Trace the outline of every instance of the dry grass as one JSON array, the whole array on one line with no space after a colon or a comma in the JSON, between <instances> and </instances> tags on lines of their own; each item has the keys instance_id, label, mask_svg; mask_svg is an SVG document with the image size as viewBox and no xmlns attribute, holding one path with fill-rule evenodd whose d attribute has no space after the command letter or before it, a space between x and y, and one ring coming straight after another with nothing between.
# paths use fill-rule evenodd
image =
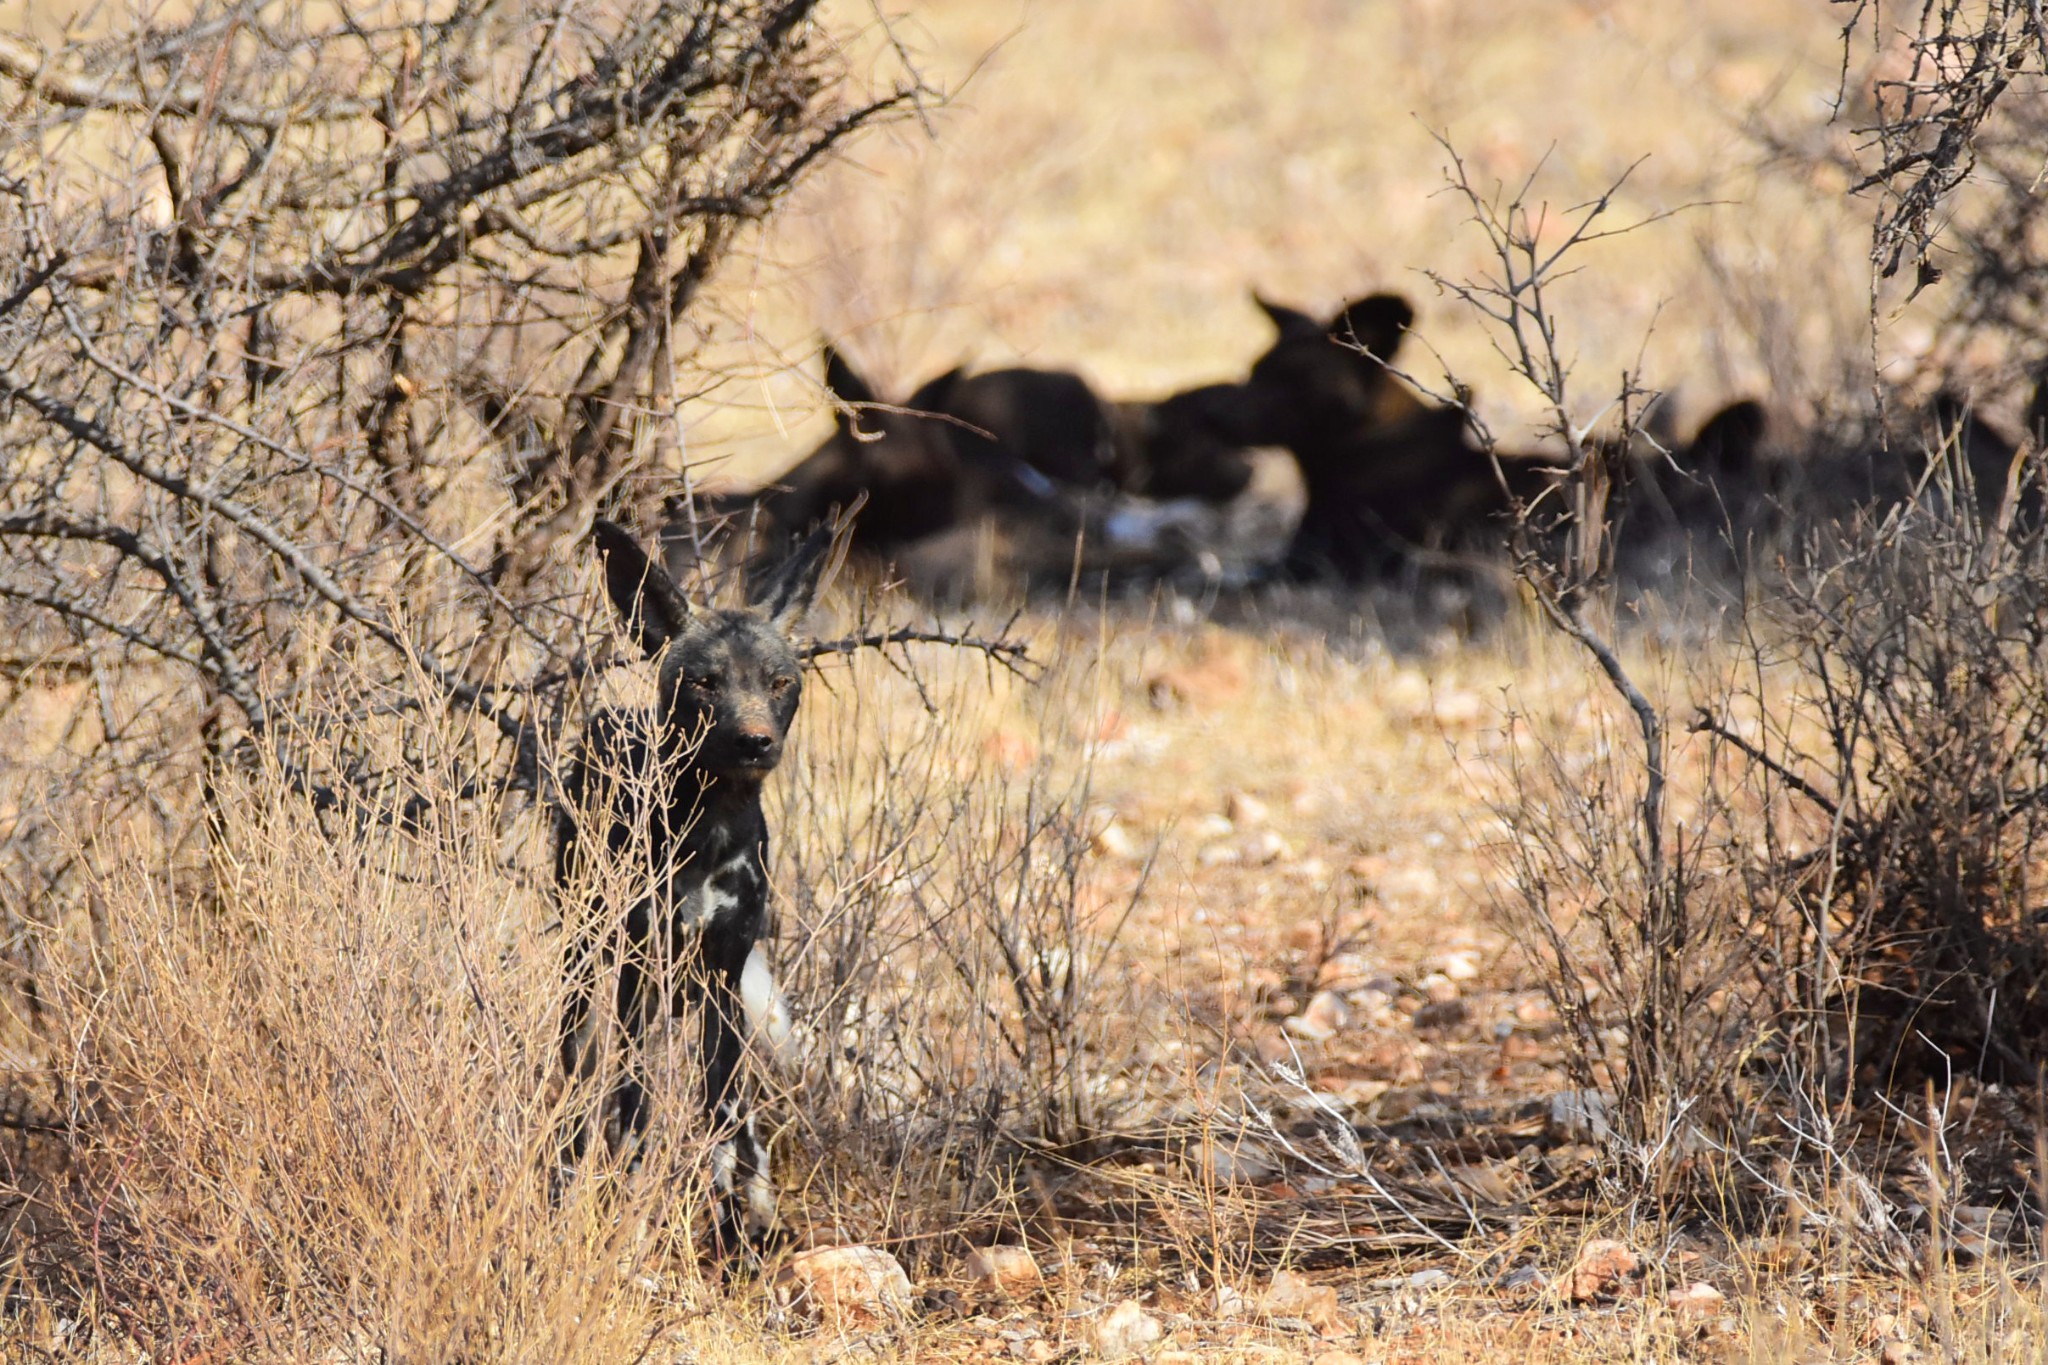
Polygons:
<instances>
[{"instance_id":1,"label":"dry grass","mask_svg":"<svg viewBox=\"0 0 2048 1365\"><path fill-rule=\"evenodd\" d=\"M1855 1244L1786 1227L1740 1238L1532 1196L1536 1184L1597 1169L1594 1149L1539 1134L1546 1176L1484 1134L1431 1144L1446 1116L1513 1113L1567 1086L1544 998L1485 915L1493 825L1480 802L1525 737L1508 710L1598 747L1614 721L1567 651L1540 633L1404 657L1277 628L1168 627L1079 614L1033 618L1034 647L1057 665L1037 688L988 678L965 657L923 657L917 687L871 656L822 675L799 723L800 759L778 782L779 957L808 1024L773 1111L790 1212L806 1241L886 1240L935 1299L930 1317L869 1342L882 1358L1047 1358L1088 1343L1107 1305L1138 1296L1196 1359L1275 1361L1333 1348L1375 1359L1729 1359L1854 1358L1898 1337L1969 1360L2012 1359L2043 1311L2023 1268L1994 1257L1923 1282L1876 1273ZM551 1059L558 982L538 820L529 810L448 803L416 830L319 822L268 777L238 785L212 875L116 830L98 841L100 933L52 939L43 1040L82 1139L17 1232L20 1345L53 1346L83 1304L99 1324L88 1357L462 1360L760 1359L833 1355L839 1334L803 1332L759 1285L709 1281L693 1250L702 1148L674 1088L648 1178L550 1207L543 1174L563 1102ZM1326 1216L1342 1199L1306 1171L1256 1176L1274 1135L1247 1122L1247 1098L1293 1126L1319 1104L1372 1132L1407 1133L1487 1213L1481 1231L1437 1244L1390 1219L1326 1254ZM1088 1007L1070 1031L1092 1118L1126 1138L1094 1169L1026 1158L1016 1141L1061 1073L1024 1024L1030 1010L975 908L994 899ZM1645 1285L1602 1307L1497 1283L1514 1266L1564 1271L1588 1228L1614 1230L1650 1255ZM1273 1264L1295 1261L1340 1295L1322 1335L1216 1309L1218 1285L1257 1305ZM968 1242L1023 1237L1050 1270L1047 1290L1016 1303L977 1297L958 1268ZM1352 994L1354 1021L1320 1042L1287 1026L1319 988ZM1414 1209L1428 1196L1428 1171L1381 1145L1371 1167ZM1665 1307L1667 1291L1700 1280L1730 1297L1703 1319ZM1639 655L1642 670L1681 688L1698 655ZM1030 810L1044 826L1035 868L1014 858ZM1420 1024L1417 1009L1453 998L1459 1013ZM1301 1067L1311 1107L1273 1066ZM1098 837L1054 838L1066 816Z\"/></svg>"},{"instance_id":2,"label":"dry grass","mask_svg":"<svg viewBox=\"0 0 2048 1365\"><path fill-rule=\"evenodd\" d=\"M1489 912L1500 891L1493 803L1535 732L1588 775L1616 745L1611 705L1563 645L1516 618L1477 644L1424 628L1426 603L1262 599L1221 625L1138 608L1038 610L1022 623L1051 674L1031 688L956 655L920 656L915 680L870 656L822 670L777 789L778 957L811 1026L774 1099L784 1183L802 1237L889 1241L927 1290L955 1289L969 1242L1025 1238L1052 1272L1041 1296L950 1305L868 1343L879 1359L1055 1357L1086 1344L1105 1306L1136 1295L1167 1319L1166 1349L1214 1360L1287 1360L1339 1348L1372 1360L1867 1359L1895 1339L1960 1362L2043 1358L2039 1279L2024 1258L1881 1268L1778 1209L1766 1231L1658 1223L1588 1197L1601 1154L1521 1112L1569 1085L1550 1007ZM1078 365L1118 393L1146 394L1236 372L1265 344L1249 288L1310 305L1481 264L1441 184L1431 129L1448 129L1484 174L1516 182L1547 154L1561 203L1599 190L1646 151L1625 208L1640 214L1720 200L1605 247L1564 303L1588 375L1644 365L1682 389L1689 414L1759 387L1818 410L1867 341L1865 233L1832 184L1758 169L1742 120L1799 121L1834 89L1839 53L1822 3L1415 5L962 4L924 5L897 30L956 101L820 179L718 284L726 321L697 357L720 381L694 409L693 454L731 477L778 468L820 428L804 360L823 331L906 383L962 359ZM540 818L528 806L443 802L421 829L314 819L266 773L227 793L224 837L208 852L187 774L166 774L145 810L70 819L93 892L79 919L44 929L42 999L9 1023L11 1060L80 1139L61 1163L47 1134L13 1149L33 1209L14 1226L8 1352L103 1360L612 1360L833 1358L845 1342L796 1330L759 1285L710 1283L691 1243L701 1148L672 1089L654 1178L551 1206L542 1178L563 1097L552 1073L556 960ZM1348 1240L1328 1232L1342 1195L1296 1169L1268 1181L1229 1178L1331 1112L1387 1138L1372 1154L1408 1208L1475 1206L1476 1233L1418 1236L1382 1203ZM0 820L34 800L43 757L96 743L103 695L76 679L26 690L0 719ZM1589 1227L1620 1232L1653 1256L1644 1288L1593 1308L1495 1285L1516 1264L1562 1271ZM1274 1264L1296 1260L1341 1293L1329 1339L1217 1310L1219 1285L1256 1300ZM1423 329L1505 432L1530 415L1475 329L1433 300ZM1683 631L1635 642L1635 664L1673 698L1729 662ZM1291 1025L1324 990L1345 995L1352 1021L1326 1040ZM1887 319L1882 359L1917 355L1930 299ZM1727 1293L1725 1312L1684 1320L1663 1294L1696 1279ZM457 752L466 737L422 725L414 753Z\"/></svg>"}]
</instances>

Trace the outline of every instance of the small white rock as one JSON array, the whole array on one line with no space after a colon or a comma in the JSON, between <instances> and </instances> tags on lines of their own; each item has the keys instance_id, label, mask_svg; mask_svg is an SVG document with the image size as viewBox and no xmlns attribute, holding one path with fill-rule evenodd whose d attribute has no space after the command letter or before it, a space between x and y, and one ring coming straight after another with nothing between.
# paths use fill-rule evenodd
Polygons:
<instances>
[{"instance_id":1,"label":"small white rock","mask_svg":"<svg viewBox=\"0 0 2048 1365\"><path fill-rule=\"evenodd\" d=\"M1318 1331L1333 1332L1345 1326L1334 1287L1312 1282L1290 1271L1281 1270L1275 1272L1268 1286L1258 1300L1259 1313L1269 1320L1298 1319Z\"/></svg>"},{"instance_id":2,"label":"small white rock","mask_svg":"<svg viewBox=\"0 0 2048 1365\"><path fill-rule=\"evenodd\" d=\"M965 1259L963 1268L967 1276L981 1288L1015 1296L1028 1293L1042 1285L1042 1275L1030 1251L1022 1246L999 1245L972 1249Z\"/></svg>"},{"instance_id":3,"label":"small white rock","mask_svg":"<svg viewBox=\"0 0 2048 1365\"><path fill-rule=\"evenodd\" d=\"M1163 1327L1159 1320L1148 1313L1134 1300L1127 1299L1118 1304L1095 1322L1091 1335L1096 1348L1103 1356L1113 1358L1132 1354L1160 1340L1163 1335Z\"/></svg>"},{"instance_id":4,"label":"small white rock","mask_svg":"<svg viewBox=\"0 0 2048 1365\"><path fill-rule=\"evenodd\" d=\"M1725 1307L1725 1296L1714 1286L1699 1281L1670 1291L1667 1296L1667 1306L1678 1316L1690 1318L1717 1317Z\"/></svg>"},{"instance_id":5,"label":"small white rock","mask_svg":"<svg viewBox=\"0 0 2048 1365\"><path fill-rule=\"evenodd\" d=\"M1326 1042L1335 1036L1336 1030L1310 1019L1304 1014L1297 1014L1287 1019L1283 1026L1287 1032L1306 1041L1317 1043Z\"/></svg>"},{"instance_id":6,"label":"small white rock","mask_svg":"<svg viewBox=\"0 0 2048 1365\"><path fill-rule=\"evenodd\" d=\"M1300 1013L1286 1020L1284 1027L1297 1036L1316 1042L1327 1041L1349 1025L1352 1017L1350 1007L1336 991L1325 990L1317 993Z\"/></svg>"},{"instance_id":7,"label":"small white rock","mask_svg":"<svg viewBox=\"0 0 2048 1365\"><path fill-rule=\"evenodd\" d=\"M1243 856L1247 862L1256 865L1269 865L1289 857L1292 851L1286 840L1276 832L1269 829L1260 831L1245 841Z\"/></svg>"},{"instance_id":8,"label":"small white rock","mask_svg":"<svg viewBox=\"0 0 2048 1365\"><path fill-rule=\"evenodd\" d=\"M1462 993L1456 983L1443 973L1430 973L1417 984L1419 988L1429 1001L1436 1003L1446 1003L1459 999Z\"/></svg>"},{"instance_id":9,"label":"small white rock","mask_svg":"<svg viewBox=\"0 0 2048 1365\"><path fill-rule=\"evenodd\" d=\"M1097 830L1091 841L1091 849L1100 856L1123 862L1134 862L1142 860L1143 852L1137 841L1119 821L1111 819Z\"/></svg>"}]
</instances>

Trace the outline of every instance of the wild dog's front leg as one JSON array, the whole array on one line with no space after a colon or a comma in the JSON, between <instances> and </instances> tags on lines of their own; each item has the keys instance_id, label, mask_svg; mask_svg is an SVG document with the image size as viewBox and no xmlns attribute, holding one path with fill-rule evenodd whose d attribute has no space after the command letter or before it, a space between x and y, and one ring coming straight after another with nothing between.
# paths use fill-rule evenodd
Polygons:
<instances>
[{"instance_id":1,"label":"wild dog's front leg","mask_svg":"<svg viewBox=\"0 0 2048 1365\"><path fill-rule=\"evenodd\" d=\"M557 1043L567 1092L556 1144L556 1169L553 1175L557 1195L585 1158L592 1128L603 1125L602 1103L582 1093L592 1085L598 1066L598 1052L602 1043L600 1022L593 1008L599 970L595 946L587 940L572 940L565 956L565 975L568 985Z\"/></svg>"},{"instance_id":2,"label":"wild dog's front leg","mask_svg":"<svg viewBox=\"0 0 2048 1365\"><path fill-rule=\"evenodd\" d=\"M751 1085L742 1065L747 1044L745 1011L738 985L742 961L714 971L707 983L703 1007L705 1098L714 1140L712 1168L719 1249L725 1253L743 1246L762 1248L775 1238L777 1209L767 1150L757 1137L751 1109Z\"/></svg>"},{"instance_id":3,"label":"wild dog's front leg","mask_svg":"<svg viewBox=\"0 0 2048 1365\"><path fill-rule=\"evenodd\" d=\"M569 985L558 1042L565 1082L569 1088L557 1141L557 1189L580 1168L588 1154L593 1133L603 1135L609 1128L612 1155L636 1162L649 1117L642 1041L648 1032L651 992L648 988L645 945L627 933L593 934L571 944L564 966ZM612 1000L609 1010L598 1005L607 986Z\"/></svg>"}]
</instances>

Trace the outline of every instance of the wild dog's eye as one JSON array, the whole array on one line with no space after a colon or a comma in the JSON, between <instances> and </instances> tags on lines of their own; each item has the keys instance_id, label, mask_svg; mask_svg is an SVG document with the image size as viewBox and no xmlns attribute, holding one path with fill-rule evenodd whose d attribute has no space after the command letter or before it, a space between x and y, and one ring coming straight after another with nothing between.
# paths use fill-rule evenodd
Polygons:
<instances>
[{"instance_id":1,"label":"wild dog's eye","mask_svg":"<svg viewBox=\"0 0 2048 1365\"><path fill-rule=\"evenodd\" d=\"M771 681L770 686L771 694L778 697L787 693L796 684L796 679L790 676L778 676Z\"/></svg>"},{"instance_id":2,"label":"wild dog's eye","mask_svg":"<svg viewBox=\"0 0 2048 1365\"><path fill-rule=\"evenodd\" d=\"M701 692L714 692L720 689L722 680L717 674L708 674L688 679L688 685L694 690Z\"/></svg>"}]
</instances>

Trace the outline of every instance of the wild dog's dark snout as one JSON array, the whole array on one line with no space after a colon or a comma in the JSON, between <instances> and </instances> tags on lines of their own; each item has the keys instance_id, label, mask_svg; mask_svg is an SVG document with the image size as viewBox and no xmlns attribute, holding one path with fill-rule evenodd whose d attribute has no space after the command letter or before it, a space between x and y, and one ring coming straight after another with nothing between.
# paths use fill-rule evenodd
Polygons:
<instances>
[{"instance_id":1,"label":"wild dog's dark snout","mask_svg":"<svg viewBox=\"0 0 2048 1365\"><path fill-rule=\"evenodd\" d=\"M736 755L744 762L751 762L764 768L770 766L779 756L781 737L775 730L764 728L742 728L735 734L733 744Z\"/></svg>"}]
</instances>

